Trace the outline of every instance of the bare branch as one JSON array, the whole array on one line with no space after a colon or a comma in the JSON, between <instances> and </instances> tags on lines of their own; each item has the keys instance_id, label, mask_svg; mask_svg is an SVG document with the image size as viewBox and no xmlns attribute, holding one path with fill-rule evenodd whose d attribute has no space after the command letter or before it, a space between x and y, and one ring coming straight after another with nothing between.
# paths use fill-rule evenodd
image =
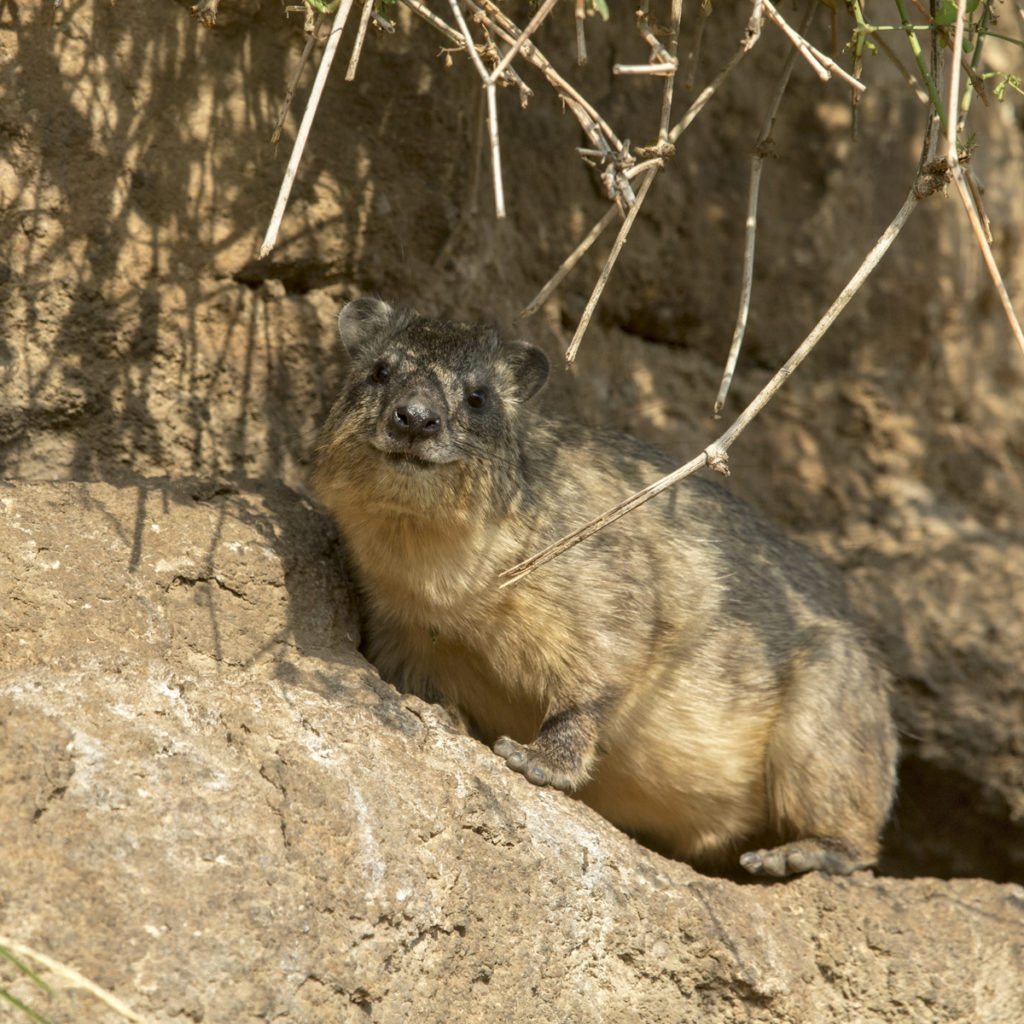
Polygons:
<instances>
[{"instance_id":1,"label":"bare branch","mask_svg":"<svg viewBox=\"0 0 1024 1024\"><path fill-rule=\"evenodd\" d=\"M436 15L419 0L399 0L408 8L443 34L451 41L460 46L464 43L462 36L442 19Z\"/></svg>"},{"instance_id":2,"label":"bare branch","mask_svg":"<svg viewBox=\"0 0 1024 1024\"><path fill-rule=\"evenodd\" d=\"M759 36L748 36L742 40L737 50L711 83L703 89L691 105L681 120L673 127L668 136L668 141L674 144L682 133L689 127L703 108L718 89L756 42Z\"/></svg>"},{"instance_id":3,"label":"bare branch","mask_svg":"<svg viewBox=\"0 0 1024 1024\"><path fill-rule=\"evenodd\" d=\"M354 45L345 77L346 82L354 80L369 21L373 12L375 0L362 0L363 6L356 40Z\"/></svg>"},{"instance_id":4,"label":"bare branch","mask_svg":"<svg viewBox=\"0 0 1024 1024\"><path fill-rule=\"evenodd\" d=\"M711 0L701 0L697 15L698 19L690 49L687 55L684 88L688 90L692 89L696 79L696 75L699 64L701 48L705 26L712 11Z\"/></svg>"},{"instance_id":5,"label":"bare branch","mask_svg":"<svg viewBox=\"0 0 1024 1024\"><path fill-rule=\"evenodd\" d=\"M491 82L496 81L518 53L522 47L551 11L557 0L544 0L534 16L522 31L511 47L493 70L491 74Z\"/></svg>"},{"instance_id":6,"label":"bare branch","mask_svg":"<svg viewBox=\"0 0 1024 1024\"><path fill-rule=\"evenodd\" d=\"M830 308L781 368L727 430L701 453L681 467L644 488L536 554L501 573L502 587L518 584L533 571L641 505L704 466L708 466L724 473L728 472L727 451L736 439L781 387L811 351L885 255L919 201L915 183L899 211Z\"/></svg>"},{"instance_id":7,"label":"bare branch","mask_svg":"<svg viewBox=\"0 0 1024 1024\"><path fill-rule=\"evenodd\" d=\"M760 179L764 160L768 151L772 129L795 63L797 50L793 47L788 53L775 91L763 121L759 140L752 153L747 215L745 226L746 234L740 299L732 341L723 376L714 404L713 415L718 418L724 405L737 363L748 320L752 289ZM814 15L818 0L809 0L800 30L801 34L805 33Z\"/></svg>"},{"instance_id":8,"label":"bare branch","mask_svg":"<svg viewBox=\"0 0 1024 1024\"><path fill-rule=\"evenodd\" d=\"M634 202L620 229L612 249L593 289L589 300L566 353L566 362L571 363L574 359L585 331L588 325L615 263L657 173L659 168L655 167L648 171Z\"/></svg>"},{"instance_id":9,"label":"bare branch","mask_svg":"<svg viewBox=\"0 0 1024 1024\"><path fill-rule=\"evenodd\" d=\"M316 32L307 34L304 48L292 78L289 84L279 116L270 140L271 144L275 146L278 142L302 72L309 57L316 39Z\"/></svg>"},{"instance_id":10,"label":"bare branch","mask_svg":"<svg viewBox=\"0 0 1024 1024\"><path fill-rule=\"evenodd\" d=\"M620 151L624 146L606 121L586 99L560 75L532 41L528 41L521 45L521 55L538 69L567 104L591 138L594 127L600 130L613 150ZM520 31L491 0L481 0L482 7L472 0L466 0L468 7L479 14L508 44L514 44ZM591 124L581 116L581 112L585 113Z\"/></svg>"},{"instance_id":11,"label":"bare branch","mask_svg":"<svg viewBox=\"0 0 1024 1024\"><path fill-rule=\"evenodd\" d=\"M345 23L351 10L354 0L342 0L335 16L293 148L270 223L265 237L259 251L259 258L264 258L273 250L294 181L330 68L337 50Z\"/></svg>"},{"instance_id":12,"label":"bare branch","mask_svg":"<svg viewBox=\"0 0 1024 1024\"><path fill-rule=\"evenodd\" d=\"M585 31L585 20L586 16L585 7L585 0L575 0L575 25L577 49L577 62L578 66L584 66L587 62L587 51Z\"/></svg>"},{"instance_id":13,"label":"bare branch","mask_svg":"<svg viewBox=\"0 0 1024 1024\"><path fill-rule=\"evenodd\" d=\"M540 291L517 316L521 319L527 317L535 313L584 255L619 212L617 206L612 204L587 235L564 261Z\"/></svg>"},{"instance_id":14,"label":"bare branch","mask_svg":"<svg viewBox=\"0 0 1024 1024\"><path fill-rule=\"evenodd\" d=\"M473 41L459 4L459 0L448 0L463 37L465 46L485 86L487 103L487 118L492 160L492 170L495 204L495 216L502 220L506 215L503 191L500 146L498 131L494 78L488 75L487 71Z\"/></svg>"},{"instance_id":15,"label":"bare branch","mask_svg":"<svg viewBox=\"0 0 1024 1024\"><path fill-rule=\"evenodd\" d=\"M1012 331L1024 355L1024 331L1014 310L977 210L972 200L961 163L957 147L957 119L955 115L958 105L961 66L959 60L952 59L949 88L946 159L989 272ZM953 48L952 53L959 56L962 52L964 25L965 4L958 4Z\"/></svg>"}]
</instances>

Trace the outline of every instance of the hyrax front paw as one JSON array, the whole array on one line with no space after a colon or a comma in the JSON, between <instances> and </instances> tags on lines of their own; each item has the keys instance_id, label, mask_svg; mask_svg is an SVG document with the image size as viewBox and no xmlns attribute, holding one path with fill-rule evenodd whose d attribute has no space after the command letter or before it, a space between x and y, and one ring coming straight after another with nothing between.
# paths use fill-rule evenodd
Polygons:
<instances>
[{"instance_id":1,"label":"hyrax front paw","mask_svg":"<svg viewBox=\"0 0 1024 1024\"><path fill-rule=\"evenodd\" d=\"M524 745L506 736L501 736L496 742L493 748L495 753L504 759L509 767L522 774L532 783L539 786L549 786L559 790L566 791L572 788L570 777L566 772L552 765L546 757L530 745Z\"/></svg>"},{"instance_id":2,"label":"hyrax front paw","mask_svg":"<svg viewBox=\"0 0 1024 1024\"><path fill-rule=\"evenodd\" d=\"M810 838L789 843L773 848L746 852L740 856L740 865L753 875L761 876L784 877L819 869L830 874L846 875L873 862L872 857L860 857L841 841Z\"/></svg>"}]
</instances>

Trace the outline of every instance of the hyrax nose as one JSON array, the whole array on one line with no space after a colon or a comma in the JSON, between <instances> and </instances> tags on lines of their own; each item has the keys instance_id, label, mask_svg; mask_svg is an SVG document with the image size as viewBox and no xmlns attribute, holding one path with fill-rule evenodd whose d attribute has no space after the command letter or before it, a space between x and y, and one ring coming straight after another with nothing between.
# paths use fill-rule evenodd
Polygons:
<instances>
[{"instance_id":1,"label":"hyrax nose","mask_svg":"<svg viewBox=\"0 0 1024 1024\"><path fill-rule=\"evenodd\" d=\"M419 396L413 396L405 402L396 406L393 410L390 423L391 431L396 435L414 441L434 436L440 432L442 423L440 414L434 409L428 400Z\"/></svg>"}]
</instances>

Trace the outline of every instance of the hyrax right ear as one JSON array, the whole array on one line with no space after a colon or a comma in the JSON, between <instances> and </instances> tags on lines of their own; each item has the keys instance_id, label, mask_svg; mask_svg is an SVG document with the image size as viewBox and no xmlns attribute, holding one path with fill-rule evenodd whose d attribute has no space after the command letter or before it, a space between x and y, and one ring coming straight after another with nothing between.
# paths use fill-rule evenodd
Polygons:
<instances>
[{"instance_id":1,"label":"hyrax right ear","mask_svg":"<svg viewBox=\"0 0 1024 1024\"><path fill-rule=\"evenodd\" d=\"M506 341L505 358L512 371L516 384L519 399L523 401L527 400L543 387L549 377L550 365L548 358L544 352L535 346L523 341Z\"/></svg>"},{"instance_id":2,"label":"hyrax right ear","mask_svg":"<svg viewBox=\"0 0 1024 1024\"><path fill-rule=\"evenodd\" d=\"M348 302L341 310L338 319L338 327L340 339L350 355L355 356L372 340L390 331L401 314L394 308L382 300L370 297L363 297Z\"/></svg>"}]
</instances>

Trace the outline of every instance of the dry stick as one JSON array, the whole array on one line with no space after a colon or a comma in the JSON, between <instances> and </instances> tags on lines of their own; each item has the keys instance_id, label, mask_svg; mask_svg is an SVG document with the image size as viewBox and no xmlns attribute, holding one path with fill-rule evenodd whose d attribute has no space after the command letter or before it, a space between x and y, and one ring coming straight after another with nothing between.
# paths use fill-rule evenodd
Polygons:
<instances>
[{"instance_id":1,"label":"dry stick","mask_svg":"<svg viewBox=\"0 0 1024 1024\"><path fill-rule=\"evenodd\" d=\"M72 968L54 959L43 953L0 935L0 944L24 960L32 960L65 980L71 987L84 989L123 1017L137 1024L147 1024L146 1018L142 1017L116 996L101 987Z\"/></svg>"},{"instance_id":2,"label":"dry stick","mask_svg":"<svg viewBox=\"0 0 1024 1024\"><path fill-rule=\"evenodd\" d=\"M275 245L283 216L323 89L340 40L343 29L354 0L342 0L334 19L305 111L300 125L271 220L266 235L259 251L259 258L263 258L271 252Z\"/></svg>"},{"instance_id":3,"label":"dry stick","mask_svg":"<svg viewBox=\"0 0 1024 1024\"><path fill-rule=\"evenodd\" d=\"M672 0L670 31L670 44L667 51L663 49L652 52L652 59L656 56L669 59L674 69L678 69L678 41L682 17L682 0ZM659 123L659 145L663 148L667 147L675 80L674 74L665 84L663 89L662 106ZM649 30L646 22L641 28Z\"/></svg>"},{"instance_id":4,"label":"dry stick","mask_svg":"<svg viewBox=\"0 0 1024 1024\"><path fill-rule=\"evenodd\" d=\"M619 212L618 207L612 204L583 240L565 260L529 304L518 314L518 318L522 319L535 313L573 268Z\"/></svg>"},{"instance_id":5,"label":"dry stick","mask_svg":"<svg viewBox=\"0 0 1024 1024\"><path fill-rule=\"evenodd\" d=\"M575 0L575 26L577 50L577 66L584 66L587 62L587 52L585 32L585 20L586 16L585 7L585 0Z\"/></svg>"},{"instance_id":6,"label":"dry stick","mask_svg":"<svg viewBox=\"0 0 1024 1024\"><path fill-rule=\"evenodd\" d=\"M494 189L495 213L496 219L504 219L506 215L503 192L500 148L497 121L495 86L494 80L490 78L474 43L459 5L459 0L450 0L450 5L464 40L464 45L472 60L485 86L488 112L488 127L491 146L492 166L492 174Z\"/></svg>"},{"instance_id":7,"label":"dry stick","mask_svg":"<svg viewBox=\"0 0 1024 1024\"><path fill-rule=\"evenodd\" d=\"M270 140L271 145L276 145L281 135L286 117L292 103L299 79L311 52L313 46L316 39L316 31L308 34L304 48L289 86L276 124ZM322 16L318 16L318 24Z\"/></svg>"},{"instance_id":8,"label":"dry stick","mask_svg":"<svg viewBox=\"0 0 1024 1024\"><path fill-rule=\"evenodd\" d=\"M661 166L660 161L649 169L621 227L592 292L566 353L566 363L572 363L598 302L640 209ZM665 81L658 142L663 146L667 144L668 130L674 84L674 75ZM668 55L675 69L678 39L682 10L682 0L672 0L671 44Z\"/></svg>"},{"instance_id":9,"label":"dry stick","mask_svg":"<svg viewBox=\"0 0 1024 1024\"><path fill-rule=\"evenodd\" d=\"M745 226L746 234L741 286L741 294L732 341L721 383L714 403L713 414L715 418L719 417L732 382L748 320L752 288L760 182L762 169L773 125L790 78L797 55L797 48L789 48L779 81L763 122L759 140L752 155L747 214ZM800 31L802 35L807 30L815 12L818 0L809 0Z\"/></svg>"},{"instance_id":10,"label":"dry stick","mask_svg":"<svg viewBox=\"0 0 1024 1024\"><path fill-rule=\"evenodd\" d=\"M912 188L897 215L883 233L854 275L823 317L786 362L728 429L715 441L689 462L608 510L538 553L501 573L503 587L517 584L531 572L706 465L723 473L728 473L727 452L738 436L758 414L811 351L882 259L919 201L916 191Z\"/></svg>"},{"instance_id":11,"label":"dry stick","mask_svg":"<svg viewBox=\"0 0 1024 1024\"><path fill-rule=\"evenodd\" d=\"M648 13L648 3L644 3L641 11L637 12L638 30L651 49L651 62L658 61L671 64L675 59L659 40L650 27ZM672 29L670 28L670 39L672 36Z\"/></svg>"},{"instance_id":12,"label":"dry stick","mask_svg":"<svg viewBox=\"0 0 1024 1024\"><path fill-rule=\"evenodd\" d=\"M612 69L613 74L620 75L674 76L677 65L664 63L637 65L627 65L615 63Z\"/></svg>"},{"instance_id":13,"label":"dry stick","mask_svg":"<svg viewBox=\"0 0 1024 1024\"><path fill-rule=\"evenodd\" d=\"M638 176L653 167L664 167L666 161L661 157L656 157L644 161L630 168L623 173L628 180Z\"/></svg>"},{"instance_id":14,"label":"dry stick","mask_svg":"<svg viewBox=\"0 0 1024 1024\"><path fill-rule=\"evenodd\" d=\"M1023 354L1024 350L1024 332L1013 308L978 214L971 199L956 145L957 119L954 114L957 108L961 70L959 60L953 58L950 77L947 126L947 163L970 221L991 277L999 296L1009 323ZM956 56L962 53L965 4L958 4L954 40L952 52Z\"/></svg>"},{"instance_id":15,"label":"dry stick","mask_svg":"<svg viewBox=\"0 0 1024 1024\"><path fill-rule=\"evenodd\" d=\"M764 0L753 0L753 8L751 16L748 22L746 33L749 47L753 45L759 40L762 28L763 18L763 4Z\"/></svg>"},{"instance_id":16,"label":"dry stick","mask_svg":"<svg viewBox=\"0 0 1024 1024\"><path fill-rule=\"evenodd\" d=\"M464 42L460 34L418 0L399 0L407 7L447 37L451 41L461 46Z\"/></svg>"},{"instance_id":17,"label":"dry stick","mask_svg":"<svg viewBox=\"0 0 1024 1024\"><path fill-rule=\"evenodd\" d=\"M749 34L741 43L738 49L730 60L720 71L713 81L703 89L688 109L686 113L668 134L668 141L673 144L677 141L679 137L692 123L706 104L745 55L759 39L759 34Z\"/></svg>"},{"instance_id":18,"label":"dry stick","mask_svg":"<svg viewBox=\"0 0 1024 1024\"><path fill-rule=\"evenodd\" d=\"M695 82L704 31L707 20L712 11L711 0L702 0L698 12L698 19L693 39L686 63L686 72L684 80L684 88L688 90L692 89Z\"/></svg>"},{"instance_id":19,"label":"dry stick","mask_svg":"<svg viewBox=\"0 0 1024 1024\"><path fill-rule=\"evenodd\" d=\"M767 13L789 38L792 43L800 52L817 76L823 81L828 81L831 76L829 72L821 62L813 55L811 45L794 30L788 24L776 10L769 0L763 0L763 5Z\"/></svg>"},{"instance_id":20,"label":"dry stick","mask_svg":"<svg viewBox=\"0 0 1024 1024\"><path fill-rule=\"evenodd\" d=\"M764 7L769 16L774 20L794 44L823 81L829 80L832 72L862 93L867 88L864 84L849 74L835 62L816 48L789 26L769 0L763 0Z\"/></svg>"},{"instance_id":21,"label":"dry stick","mask_svg":"<svg viewBox=\"0 0 1024 1024\"><path fill-rule=\"evenodd\" d=\"M652 183L660 168L655 167L649 170L623 223L616 238L615 242L595 285L565 356L566 362L571 363L574 359L581 341L612 270Z\"/></svg>"},{"instance_id":22,"label":"dry stick","mask_svg":"<svg viewBox=\"0 0 1024 1024\"><path fill-rule=\"evenodd\" d=\"M491 72L490 81L494 82L511 62L529 38L533 34L550 12L557 0L545 0L508 51Z\"/></svg>"},{"instance_id":23,"label":"dry stick","mask_svg":"<svg viewBox=\"0 0 1024 1024\"><path fill-rule=\"evenodd\" d=\"M346 82L354 80L369 21L373 11L375 0L362 0L363 7L356 40L354 45L345 77Z\"/></svg>"},{"instance_id":24,"label":"dry stick","mask_svg":"<svg viewBox=\"0 0 1024 1024\"><path fill-rule=\"evenodd\" d=\"M970 79L975 91L985 106L989 105L983 79L975 72L965 55L961 53L960 58L962 69ZM910 0L926 20L932 32L937 33L939 37L948 46L953 45L944 26L938 25L930 13L919 0Z\"/></svg>"},{"instance_id":25,"label":"dry stick","mask_svg":"<svg viewBox=\"0 0 1024 1024\"><path fill-rule=\"evenodd\" d=\"M521 48L522 56L535 66L569 105L589 136L588 126L580 117L578 110L584 111L603 133L611 147L618 151L623 149L622 143L605 120L581 93L573 87L560 75L532 41L528 41ZM466 0L467 6L482 16L507 43L513 44L518 36L518 29L491 0L481 0L482 6L471 0Z\"/></svg>"}]
</instances>

